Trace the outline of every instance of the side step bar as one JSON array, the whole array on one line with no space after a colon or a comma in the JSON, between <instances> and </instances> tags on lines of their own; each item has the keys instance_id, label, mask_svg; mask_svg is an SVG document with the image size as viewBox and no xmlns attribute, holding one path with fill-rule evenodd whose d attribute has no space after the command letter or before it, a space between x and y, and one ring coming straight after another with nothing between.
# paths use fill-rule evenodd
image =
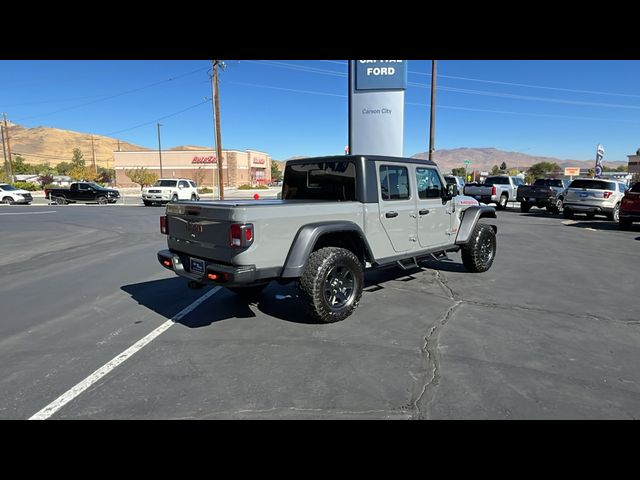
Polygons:
<instances>
[{"instance_id":1,"label":"side step bar","mask_svg":"<svg viewBox=\"0 0 640 480\"><path fill-rule=\"evenodd\" d=\"M395 263L404 271L415 268L420 268L418 264L417 259L416 257L406 258L408 259L399 260Z\"/></svg>"}]
</instances>

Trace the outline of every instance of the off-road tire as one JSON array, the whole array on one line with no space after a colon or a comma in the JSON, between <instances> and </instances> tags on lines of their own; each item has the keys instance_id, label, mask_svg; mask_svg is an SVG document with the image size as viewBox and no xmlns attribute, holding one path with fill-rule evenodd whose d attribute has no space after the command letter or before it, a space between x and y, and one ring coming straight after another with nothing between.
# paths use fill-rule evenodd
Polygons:
<instances>
[{"instance_id":1,"label":"off-road tire","mask_svg":"<svg viewBox=\"0 0 640 480\"><path fill-rule=\"evenodd\" d=\"M532 206L530 203L526 202L521 202L520 206L521 212L526 213L528 213L530 210Z\"/></svg>"},{"instance_id":2,"label":"off-road tire","mask_svg":"<svg viewBox=\"0 0 640 480\"><path fill-rule=\"evenodd\" d=\"M190 200L192 201L196 201L198 200L196 195L194 193L193 195L192 193L191 198Z\"/></svg>"},{"instance_id":3,"label":"off-road tire","mask_svg":"<svg viewBox=\"0 0 640 480\"><path fill-rule=\"evenodd\" d=\"M305 302L309 314L318 321L325 323L334 323L345 319L355 310L361 297L364 283L364 267L356 255L348 250L336 247L325 247L314 252L310 255L299 283L300 298ZM335 300L335 305L330 304Z\"/></svg>"},{"instance_id":4,"label":"off-road tire","mask_svg":"<svg viewBox=\"0 0 640 480\"><path fill-rule=\"evenodd\" d=\"M491 226L487 224L483 224L477 223L470 238L469 242L462 247L461 254L463 263L466 269L471 272L485 272L491 267L495 257L497 244L495 232Z\"/></svg>"},{"instance_id":5,"label":"off-road tire","mask_svg":"<svg viewBox=\"0 0 640 480\"><path fill-rule=\"evenodd\" d=\"M631 230L633 222L629 219L624 218L620 218L618 222L619 225L619 229L624 230Z\"/></svg>"},{"instance_id":6,"label":"off-road tire","mask_svg":"<svg viewBox=\"0 0 640 480\"><path fill-rule=\"evenodd\" d=\"M263 284L259 285L255 285L244 287L226 287L231 291L246 301L253 302L257 301L259 299L262 292L267 286L269 284Z\"/></svg>"}]
</instances>

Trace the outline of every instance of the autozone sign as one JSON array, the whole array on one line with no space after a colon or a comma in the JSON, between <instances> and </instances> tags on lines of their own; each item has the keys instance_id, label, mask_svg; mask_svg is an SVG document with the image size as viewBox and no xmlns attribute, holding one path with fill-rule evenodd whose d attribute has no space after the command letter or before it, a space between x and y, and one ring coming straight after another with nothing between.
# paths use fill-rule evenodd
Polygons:
<instances>
[{"instance_id":1,"label":"autozone sign","mask_svg":"<svg viewBox=\"0 0 640 480\"><path fill-rule=\"evenodd\" d=\"M258 164L262 165L266 164L266 159L262 157L253 157L252 160L252 164Z\"/></svg>"},{"instance_id":2,"label":"autozone sign","mask_svg":"<svg viewBox=\"0 0 640 480\"><path fill-rule=\"evenodd\" d=\"M216 157L214 156L194 156L192 160L192 164L210 164L217 163Z\"/></svg>"}]
</instances>

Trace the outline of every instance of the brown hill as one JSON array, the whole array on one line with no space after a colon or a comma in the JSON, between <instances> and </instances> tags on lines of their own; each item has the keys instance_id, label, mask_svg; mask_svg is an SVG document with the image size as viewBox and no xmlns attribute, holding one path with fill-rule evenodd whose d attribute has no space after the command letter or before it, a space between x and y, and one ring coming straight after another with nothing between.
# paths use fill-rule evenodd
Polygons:
<instances>
[{"instance_id":1,"label":"brown hill","mask_svg":"<svg viewBox=\"0 0 640 480\"><path fill-rule=\"evenodd\" d=\"M192 151L206 150L210 150L214 149L211 147L201 146L185 145L183 146L177 146L169 149L167 150L174 151Z\"/></svg>"},{"instance_id":2,"label":"brown hill","mask_svg":"<svg viewBox=\"0 0 640 480\"><path fill-rule=\"evenodd\" d=\"M589 168L595 166L595 159L589 160L560 159L552 157L537 156L516 152L505 151L494 148L458 148L448 150L444 149L434 152L434 160L443 172L450 172L452 168L464 167L463 160L471 160L469 168L483 171L490 171L494 165L500 166L503 161L509 169L529 167L535 163L546 162L555 162L562 168L573 167ZM604 168L615 168L621 165L627 165L627 162L607 162L605 157ZM428 152L422 152L411 157L424 159L428 158Z\"/></svg>"},{"instance_id":3,"label":"brown hill","mask_svg":"<svg viewBox=\"0 0 640 480\"><path fill-rule=\"evenodd\" d=\"M63 161L70 162L73 156L73 149L77 147L81 150L88 165L92 162L92 149L91 134L46 127L27 128L14 124L9 124L10 143L12 152L23 157L27 163L36 164L49 163L52 167ZM113 167L113 152L118 150L118 139L94 134L93 139L97 166ZM149 149L120 140L120 149L130 151L143 151Z\"/></svg>"}]
</instances>

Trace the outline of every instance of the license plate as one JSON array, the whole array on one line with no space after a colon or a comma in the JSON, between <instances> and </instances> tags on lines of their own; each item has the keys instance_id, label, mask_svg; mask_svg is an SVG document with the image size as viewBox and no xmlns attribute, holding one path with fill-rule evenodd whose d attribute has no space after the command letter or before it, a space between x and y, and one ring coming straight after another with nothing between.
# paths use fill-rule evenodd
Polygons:
<instances>
[{"instance_id":1,"label":"license plate","mask_svg":"<svg viewBox=\"0 0 640 480\"><path fill-rule=\"evenodd\" d=\"M536 199L534 198L530 198L529 201L533 203L537 202L536 201Z\"/></svg>"},{"instance_id":2,"label":"license plate","mask_svg":"<svg viewBox=\"0 0 640 480\"><path fill-rule=\"evenodd\" d=\"M190 269L191 273L205 274L204 273L204 261L199 259L194 258L190 258Z\"/></svg>"},{"instance_id":3,"label":"license plate","mask_svg":"<svg viewBox=\"0 0 640 480\"><path fill-rule=\"evenodd\" d=\"M587 193L580 193L580 197L583 198L585 198L589 196L589 194Z\"/></svg>"},{"instance_id":4,"label":"license plate","mask_svg":"<svg viewBox=\"0 0 640 480\"><path fill-rule=\"evenodd\" d=\"M479 200L480 198L481 200L481 196L480 195L476 195L475 198Z\"/></svg>"}]
</instances>

